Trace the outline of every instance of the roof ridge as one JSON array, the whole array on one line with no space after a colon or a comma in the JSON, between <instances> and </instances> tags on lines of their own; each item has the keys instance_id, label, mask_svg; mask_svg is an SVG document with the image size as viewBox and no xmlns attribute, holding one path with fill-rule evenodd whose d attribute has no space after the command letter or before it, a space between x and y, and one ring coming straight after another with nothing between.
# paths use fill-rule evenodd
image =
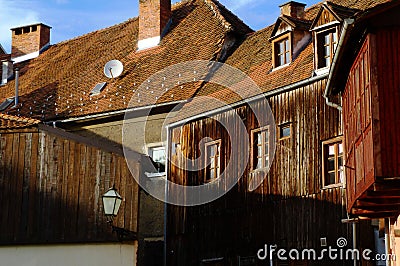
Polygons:
<instances>
[{"instance_id":1,"label":"roof ridge","mask_svg":"<svg viewBox=\"0 0 400 266\"><path fill-rule=\"evenodd\" d=\"M234 29L233 25L225 19L225 18L221 13L218 6L215 2L215 0L203 0L209 7L212 10L216 16L221 22L224 27L229 31L233 31Z\"/></svg>"},{"instance_id":2,"label":"roof ridge","mask_svg":"<svg viewBox=\"0 0 400 266\"><path fill-rule=\"evenodd\" d=\"M130 22L134 21L138 19L138 17L133 17L124 21L110 26L92 31L75 37L68 39L52 45L62 45L68 42L80 39L91 35L97 33L101 33L101 32L109 30L115 27L119 27Z\"/></svg>"}]
</instances>

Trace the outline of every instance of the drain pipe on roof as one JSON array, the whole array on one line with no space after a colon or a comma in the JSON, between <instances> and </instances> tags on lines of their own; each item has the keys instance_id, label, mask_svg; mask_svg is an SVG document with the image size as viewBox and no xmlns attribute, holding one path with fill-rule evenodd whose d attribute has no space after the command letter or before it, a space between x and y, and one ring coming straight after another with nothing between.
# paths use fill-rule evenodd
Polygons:
<instances>
[{"instance_id":1,"label":"drain pipe on roof","mask_svg":"<svg viewBox=\"0 0 400 266\"><path fill-rule=\"evenodd\" d=\"M15 68L15 95L14 100L15 102L14 107L17 107L18 106L19 98L19 68Z\"/></svg>"},{"instance_id":2,"label":"drain pipe on roof","mask_svg":"<svg viewBox=\"0 0 400 266\"><path fill-rule=\"evenodd\" d=\"M333 73L333 71L337 63L338 58L346 36L348 31L348 27L354 23L354 19L345 19L344 22L343 28L341 34L335 53L330 69L327 82L325 91L323 95L326 101L326 104L339 110L340 111L342 111L342 107L338 104L331 102L329 99L330 94L329 89L331 85Z\"/></svg>"}]
</instances>

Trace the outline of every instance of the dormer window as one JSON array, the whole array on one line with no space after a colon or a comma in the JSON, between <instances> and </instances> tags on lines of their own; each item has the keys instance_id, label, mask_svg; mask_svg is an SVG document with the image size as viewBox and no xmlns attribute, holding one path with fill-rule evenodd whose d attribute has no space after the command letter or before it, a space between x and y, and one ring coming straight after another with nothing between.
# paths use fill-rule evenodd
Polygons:
<instances>
[{"instance_id":1,"label":"dormer window","mask_svg":"<svg viewBox=\"0 0 400 266\"><path fill-rule=\"evenodd\" d=\"M274 41L275 61L275 67L277 67L285 65L290 63L291 59L291 51L290 46L289 37L286 37L282 39L275 42Z\"/></svg>"},{"instance_id":2,"label":"dormer window","mask_svg":"<svg viewBox=\"0 0 400 266\"><path fill-rule=\"evenodd\" d=\"M348 8L329 2L324 2L321 7L311 26L311 31L313 32L314 54L314 66L316 75L323 74L329 71L329 68L332 62L337 47L340 29L341 25L345 19L352 16L357 10Z\"/></svg>"},{"instance_id":3,"label":"dormer window","mask_svg":"<svg viewBox=\"0 0 400 266\"><path fill-rule=\"evenodd\" d=\"M316 35L317 47L316 56L317 54L316 60L317 58L317 68L319 69L327 67L329 67L331 63L337 46L338 40L336 28L334 28L322 32L318 32Z\"/></svg>"},{"instance_id":4,"label":"dormer window","mask_svg":"<svg viewBox=\"0 0 400 266\"><path fill-rule=\"evenodd\" d=\"M281 10L281 13L275 24L274 29L272 30L270 39L272 46L272 66L274 70L288 65L297 58L304 49L311 39L311 35L309 32L309 28L311 21L306 20L304 17L305 12L304 11L305 4L293 1L291 1L280 6Z\"/></svg>"}]
</instances>

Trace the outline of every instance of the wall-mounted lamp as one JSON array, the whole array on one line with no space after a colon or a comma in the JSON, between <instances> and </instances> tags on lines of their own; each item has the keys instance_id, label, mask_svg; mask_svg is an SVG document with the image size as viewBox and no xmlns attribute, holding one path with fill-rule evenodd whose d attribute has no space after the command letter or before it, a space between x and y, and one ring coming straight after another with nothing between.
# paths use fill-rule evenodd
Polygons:
<instances>
[{"instance_id":1,"label":"wall-mounted lamp","mask_svg":"<svg viewBox=\"0 0 400 266\"><path fill-rule=\"evenodd\" d=\"M117 227L113 225L113 220L117 215L123 199L117 191L115 185L111 188L102 196L104 211L107 218L107 222L112 226L112 232L116 233L120 241L125 240L132 240L137 239L137 236L135 232L130 231L123 228Z\"/></svg>"}]
</instances>

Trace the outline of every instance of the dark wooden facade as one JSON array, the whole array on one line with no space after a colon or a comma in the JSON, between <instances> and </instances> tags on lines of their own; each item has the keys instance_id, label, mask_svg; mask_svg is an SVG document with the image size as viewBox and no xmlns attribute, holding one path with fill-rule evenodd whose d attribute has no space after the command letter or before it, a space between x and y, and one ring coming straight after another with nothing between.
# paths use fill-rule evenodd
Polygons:
<instances>
[{"instance_id":1,"label":"dark wooden facade","mask_svg":"<svg viewBox=\"0 0 400 266\"><path fill-rule=\"evenodd\" d=\"M348 211L362 217L386 217L397 216L400 211L400 136L399 132L400 112L400 50L399 46L400 38L400 27L391 27L389 28L379 28L373 33L368 34L360 51L352 66L343 97L343 112L345 143L347 162L346 172L348 191Z\"/></svg>"},{"instance_id":2,"label":"dark wooden facade","mask_svg":"<svg viewBox=\"0 0 400 266\"><path fill-rule=\"evenodd\" d=\"M261 186L251 193L248 189L249 179L253 173L249 165L237 185L223 197L211 203L196 207L185 207L169 206L167 213L167 265L239 265L241 259L250 261L251 265L268 265L269 262L257 260L257 251L267 244L275 244L283 248L321 248L320 238L325 237L332 246L339 237L345 237L349 242L352 238L351 225L340 223L346 216L345 191L341 185L324 188L322 182L322 142L341 135L342 131L339 111L326 105L322 96L326 81L319 81L252 103L252 108L263 108L268 100L277 125L291 123L291 134L289 138L280 139L276 138L276 153L269 173ZM245 148L242 143L230 143L228 134L217 121L232 121L233 111L238 114L246 126L249 137L252 130L258 128L258 123L248 105L239 107L234 110L217 114L212 118L207 118L187 123L180 127L172 128L170 134L171 147L178 143L184 155L192 159L200 157L199 142L206 137L216 140L221 139L221 146L224 165L230 160L229 155L232 146L239 147L234 152L244 156L249 154L240 154ZM175 183L189 185L200 185L204 175L203 170L196 172L182 170L178 163L179 157L171 151L170 157L174 164L169 163L168 177ZM364 233L360 246L373 249L372 234ZM338 265L337 262L310 262L310 265Z\"/></svg>"},{"instance_id":3,"label":"dark wooden facade","mask_svg":"<svg viewBox=\"0 0 400 266\"><path fill-rule=\"evenodd\" d=\"M58 130L43 130L35 127L30 129L20 130L11 130L0 132L0 207L1 211L0 220L0 245L27 244L72 243L108 242L118 241L116 234L112 234L111 228L108 224L104 215L101 195L114 184L124 198L119 214L114 222L115 226L137 232L138 216L138 186L131 174L122 155L92 146L73 139L71 134L65 134Z\"/></svg>"}]
</instances>

